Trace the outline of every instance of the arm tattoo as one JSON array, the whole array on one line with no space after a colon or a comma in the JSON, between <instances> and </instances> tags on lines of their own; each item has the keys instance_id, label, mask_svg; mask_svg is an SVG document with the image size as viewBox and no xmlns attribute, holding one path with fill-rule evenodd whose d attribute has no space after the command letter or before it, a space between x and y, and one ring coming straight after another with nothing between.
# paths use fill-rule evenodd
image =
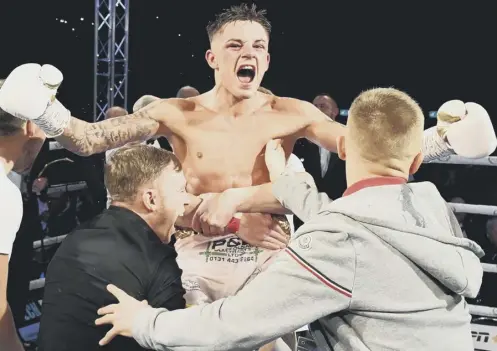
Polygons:
<instances>
[{"instance_id":1,"label":"arm tattoo","mask_svg":"<svg viewBox=\"0 0 497 351\"><path fill-rule=\"evenodd\" d=\"M86 156L102 152L119 147L131 142L148 140L157 133L159 126L159 122L151 118L150 114L146 111L141 110L134 114L110 119L101 122L93 123L88 123L72 117L69 126L62 135L55 139L67 149L79 155Z\"/></svg>"}]
</instances>

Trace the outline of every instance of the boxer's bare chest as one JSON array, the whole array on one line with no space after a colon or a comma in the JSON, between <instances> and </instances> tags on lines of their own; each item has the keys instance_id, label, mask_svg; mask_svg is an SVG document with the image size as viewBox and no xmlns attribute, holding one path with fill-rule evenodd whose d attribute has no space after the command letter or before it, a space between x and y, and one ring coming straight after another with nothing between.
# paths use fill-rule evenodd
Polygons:
<instances>
[{"instance_id":1,"label":"boxer's bare chest","mask_svg":"<svg viewBox=\"0 0 497 351\"><path fill-rule=\"evenodd\" d=\"M274 110L269 107L265 107L248 114L235 116L219 114L211 111L205 111L191 112L186 116L188 124L181 136L176 134L170 140L176 154L182 163L184 172L187 179L187 190L192 193L197 194L208 192L219 192L229 188L246 186L263 183L269 181L268 173L264 158L264 149L267 142L272 139L279 138L285 139L284 146L288 155L291 153L295 139L293 136L302 129L305 122L297 116L293 116Z\"/></svg>"}]
</instances>

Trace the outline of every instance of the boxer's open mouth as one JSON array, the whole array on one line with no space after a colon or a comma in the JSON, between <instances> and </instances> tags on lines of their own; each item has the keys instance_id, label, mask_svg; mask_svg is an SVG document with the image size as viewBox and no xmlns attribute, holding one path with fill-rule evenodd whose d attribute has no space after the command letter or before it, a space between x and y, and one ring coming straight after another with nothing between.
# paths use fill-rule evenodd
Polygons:
<instances>
[{"instance_id":1,"label":"boxer's open mouth","mask_svg":"<svg viewBox=\"0 0 497 351\"><path fill-rule=\"evenodd\" d=\"M244 65L240 66L237 72L237 76L240 82L245 83L251 83L255 77L255 66L251 65Z\"/></svg>"}]
</instances>

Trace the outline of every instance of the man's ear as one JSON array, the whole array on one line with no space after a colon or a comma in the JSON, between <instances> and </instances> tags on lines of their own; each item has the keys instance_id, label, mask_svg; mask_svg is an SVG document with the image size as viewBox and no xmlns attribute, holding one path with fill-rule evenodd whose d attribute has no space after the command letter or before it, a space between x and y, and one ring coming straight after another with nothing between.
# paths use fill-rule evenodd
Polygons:
<instances>
[{"instance_id":1,"label":"man's ear","mask_svg":"<svg viewBox=\"0 0 497 351\"><path fill-rule=\"evenodd\" d=\"M210 49L206 51L205 58L209 66L213 69L217 69L218 67L217 61L215 55L211 49Z\"/></svg>"},{"instance_id":2,"label":"man's ear","mask_svg":"<svg viewBox=\"0 0 497 351\"><path fill-rule=\"evenodd\" d=\"M145 189L142 193L142 203L145 208L150 212L154 212L157 208L157 195L155 190L153 189Z\"/></svg>"},{"instance_id":3,"label":"man's ear","mask_svg":"<svg viewBox=\"0 0 497 351\"><path fill-rule=\"evenodd\" d=\"M409 172L410 175L414 175L419 169L423 162L423 160L424 158L422 153L420 151L415 157L410 167Z\"/></svg>"}]
</instances>

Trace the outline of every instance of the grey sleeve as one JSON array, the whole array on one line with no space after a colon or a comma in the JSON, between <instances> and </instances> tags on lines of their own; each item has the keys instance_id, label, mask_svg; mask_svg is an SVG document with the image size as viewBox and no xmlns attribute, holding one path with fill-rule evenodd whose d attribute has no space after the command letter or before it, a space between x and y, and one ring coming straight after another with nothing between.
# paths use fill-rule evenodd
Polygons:
<instances>
[{"instance_id":1,"label":"grey sleeve","mask_svg":"<svg viewBox=\"0 0 497 351\"><path fill-rule=\"evenodd\" d=\"M308 221L312 216L318 213L327 205L333 201L324 193L318 192L311 175L307 173L296 173L284 175L277 179L273 184L272 190L275 197L285 208L293 212L298 218L304 222Z\"/></svg>"},{"instance_id":2,"label":"grey sleeve","mask_svg":"<svg viewBox=\"0 0 497 351\"><path fill-rule=\"evenodd\" d=\"M207 304L171 312L164 309L147 308L141 312L134 322L133 336L142 347L158 350L195 350L200 351L221 350L239 350L256 349L266 343L327 315L347 309L352 298L352 287L355 275L355 252L347 234L317 231L302 235L291 243L288 249L281 252L267 270L261 273L236 295Z\"/></svg>"}]
</instances>

